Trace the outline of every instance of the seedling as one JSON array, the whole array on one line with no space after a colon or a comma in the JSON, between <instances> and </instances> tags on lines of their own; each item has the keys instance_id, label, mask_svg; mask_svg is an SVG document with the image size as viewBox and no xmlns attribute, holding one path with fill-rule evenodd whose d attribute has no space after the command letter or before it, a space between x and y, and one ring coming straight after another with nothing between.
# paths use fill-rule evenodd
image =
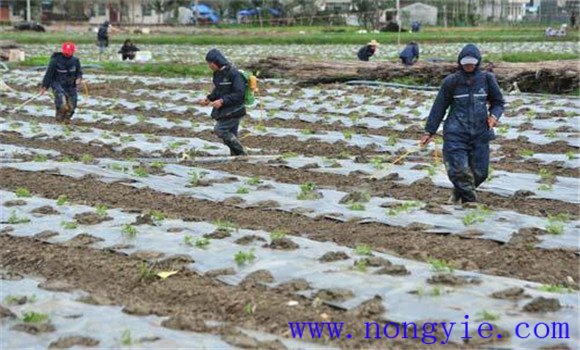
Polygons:
<instances>
[{"instance_id":1,"label":"seedling","mask_svg":"<svg viewBox=\"0 0 580 350\"><path fill-rule=\"evenodd\" d=\"M256 131L259 132L264 133L268 130L267 129L263 124L259 124L255 126Z\"/></svg>"},{"instance_id":2,"label":"seedling","mask_svg":"<svg viewBox=\"0 0 580 350\"><path fill-rule=\"evenodd\" d=\"M526 112L526 117L527 121L532 121L535 117L535 112L531 110Z\"/></svg>"},{"instance_id":3,"label":"seedling","mask_svg":"<svg viewBox=\"0 0 580 350\"><path fill-rule=\"evenodd\" d=\"M124 330L121 336L121 338L120 342L122 346L129 346L133 345L134 342L132 338L130 330Z\"/></svg>"},{"instance_id":4,"label":"seedling","mask_svg":"<svg viewBox=\"0 0 580 350\"><path fill-rule=\"evenodd\" d=\"M566 156L568 160L573 160L577 158L577 155L572 151L570 150L566 152Z\"/></svg>"},{"instance_id":5,"label":"seedling","mask_svg":"<svg viewBox=\"0 0 580 350\"><path fill-rule=\"evenodd\" d=\"M183 141L175 141L169 144L169 148L172 150L174 150L178 148L187 144L189 142L181 140Z\"/></svg>"},{"instance_id":6,"label":"seedling","mask_svg":"<svg viewBox=\"0 0 580 350\"><path fill-rule=\"evenodd\" d=\"M399 138L397 136L393 135L388 137L386 144L392 147L396 146L399 140Z\"/></svg>"},{"instance_id":7,"label":"seedling","mask_svg":"<svg viewBox=\"0 0 580 350\"><path fill-rule=\"evenodd\" d=\"M137 117L138 123L143 123L148 118L142 113L138 114Z\"/></svg>"},{"instance_id":8,"label":"seedling","mask_svg":"<svg viewBox=\"0 0 580 350\"><path fill-rule=\"evenodd\" d=\"M69 127L68 126L64 126L63 129L63 134L68 137L69 136L72 134L72 129Z\"/></svg>"},{"instance_id":9,"label":"seedling","mask_svg":"<svg viewBox=\"0 0 580 350\"><path fill-rule=\"evenodd\" d=\"M19 305L25 303L34 303L37 299L35 295L29 296L9 295L5 297L4 302L9 305Z\"/></svg>"},{"instance_id":10,"label":"seedling","mask_svg":"<svg viewBox=\"0 0 580 350\"><path fill-rule=\"evenodd\" d=\"M355 203L350 206L349 207L350 210L357 211L364 211L366 210L365 206L361 203Z\"/></svg>"},{"instance_id":11,"label":"seedling","mask_svg":"<svg viewBox=\"0 0 580 350\"><path fill-rule=\"evenodd\" d=\"M93 156L88 154L83 154L81 158L81 162L85 164L90 164L95 161L94 160Z\"/></svg>"},{"instance_id":12,"label":"seedling","mask_svg":"<svg viewBox=\"0 0 580 350\"><path fill-rule=\"evenodd\" d=\"M368 245L359 245L354 248L354 253L358 255L369 256L373 255L372 254L372 251L370 246Z\"/></svg>"},{"instance_id":13,"label":"seedling","mask_svg":"<svg viewBox=\"0 0 580 350\"><path fill-rule=\"evenodd\" d=\"M263 181L258 177L253 177L247 180L246 179L246 184L252 186L256 186L262 183Z\"/></svg>"},{"instance_id":14,"label":"seedling","mask_svg":"<svg viewBox=\"0 0 580 350\"><path fill-rule=\"evenodd\" d=\"M355 266L354 266L357 271L362 272L366 272L368 264L366 259L362 259L357 261L356 260Z\"/></svg>"},{"instance_id":15,"label":"seedling","mask_svg":"<svg viewBox=\"0 0 580 350\"><path fill-rule=\"evenodd\" d=\"M249 193L249 189L246 187L242 186L235 192L238 194L247 194Z\"/></svg>"},{"instance_id":16,"label":"seedling","mask_svg":"<svg viewBox=\"0 0 580 350\"><path fill-rule=\"evenodd\" d=\"M61 225L64 229L71 230L76 229L78 226L78 224L76 220L72 220L74 221L63 221L62 220Z\"/></svg>"},{"instance_id":17,"label":"seedling","mask_svg":"<svg viewBox=\"0 0 580 350\"><path fill-rule=\"evenodd\" d=\"M133 136L129 135L124 135L126 136L121 136L119 139L120 142L124 144L135 141L135 138Z\"/></svg>"},{"instance_id":18,"label":"seedling","mask_svg":"<svg viewBox=\"0 0 580 350\"><path fill-rule=\"evenodd\" d=\"M256 305L250 302L249 302L247 303L246 303L243 309L245 314L248 315L254 315L256 309Z\"/></svg>"},{"instance_id":19,"label":"seedling","mask_svg":"<svg viewBox=\"0 0 580 350\"><path fill-rule=\"evenodd\" d=\"M546 231L550 234L555 235L559 235L563 233L564 229L564 224L569 221L569 216L565 214L559 214L557 215L549 215L548 218L548 223L546 226Z\"/></svg>"},{"instance_id":20,"label":"seedling","mask_svg":"<svg viewBox=\"0 0 580 350\"><path fill-rule=\"evenodd\" d=\"M112 170L122 172L127 172L128 169L124 166L122 164L114 163L109 166Z\"/></svg>"},{"instance_id":21,"label":"seedling","mask_svg":"<svg viewBox=\"0 0 580 350\"><path fill-rule=\"evenodd\" d=\"M153 162L151 165L152 168L162 171L164 169L165 165L164 163L156 161L157 162Z\"/></svg>"},{"instance_id":22,"label":"seedling","mask_svg":"<svg viewBox=\"0 0 580 350\"><path fill-rule=\"evenodd\" d=\"M478 206L478 208L474 210L471 211L463 217L463 223L465 226L469 226L474 224L477 223L483 223L486 219L488 217L492 214L492 211L482 206Z\"/></svg>"},{"instance_id":23,"label":"seedling","mask_svg":"<svg viewBox=\"0 0 580 350\"><path fill-rule=\"evenodd\" d=\"M435 272L449 273L453 273L454 271L454 265L445 260L432 258L428 258L427 261L431 266L432 270L437 271Z\"/></svg>"},{"instance_id":24,"label":"seedling","mask_svg":"<svg viewBox=\"0 0 580 350\"><path fill-rule=\"evenodd\" d=\"M572 293L573 291L572 289L562 285L543 285L539 287L540 292L541 291L553 293Z\"/></svg>"},{"instance_id":25,"label":"seedling","mask_svg":"<svg viewBox=\"0 0 580 350\"><path fill-rule=\"evenodd\" d=\"M555 181L555 177L552 172L547 169L543 168L539 170L540 182L542 183L549 184L553 184Z\"/></svg>"},{"instance_id":26,"label":"seedling","mask_svg":"<svg viewBox=\"0 0 580 350\"><path fill-rule=\"evenodd\" d=\"M288 233L287 232L287 231L279 229L275 229L277 230L272 231L270 235L270 239L273 241L278 240L285 238Z\"/></svg>"},{"instance_id":27,"label":"seedling","mask_svg":"<svg viewBox=\"0 0 580 350\"><path fill-rule=\"evenodd\" d=\"M256 257L254 253L254 249L251 249L251 250L247 252L239 251L235 254L234 259L238 265L242 265L248 263L250 263L255 260Z\"/></svg>"},{"instance_id":28,"label":"seedling","mask_svg":"<svg viewBox=\"0 0 580 350\"><path fill-rule=\"evenodd\" d=\"M418 201L408 201L396 205L390 208L389 209L387 213L390 216L395 216L418 209L422 206L422 203Z\"/></svg>"},{"instance_id":29,"label":"seedling","mask_svg":"<svg viewBox=\"0 0 580 350\"><path fill-rule=\"evenodd\" d=\"M49 320L49 316L46 314L39 313L31 311L29 311L23 313L22 320L25 323L41 323Z\"/></svg>"},{"instance_id":30,"label":"seedling","mask_svg":"<svg viewBox=\"0 0 580 350\"><path fill-rule=\"evenodd\" d=\"M437 173L437 166L432 164L427 168L425 170L430 178L436 175Z\"/></svg>"},{"instance_id":31,"label":"seedling","mask_svg":"<svg viewBox=\"0 0 580 350\"><path fill-rule=\"evenodd\" d=\"M9 124L10 129L16 130L20 128L22 125L21 123L17 122L13 122Z\"/></svg>"},{"instance_id":32,"label":"seedling","mask_svg":"<svg viewBox=\"0 0 580 350\"><path fill-rule=\"evenodd\" d=\"M219 230L230 232L236 231L237 232L239 230L237 226L233 223L228 221L217 219L219 220L214 221L213 224L218 227L216 228Z\"/></svg>"},{"instance_id":33,"label":"seedling","mask_svg":"<svg viewBox=\"0 0 580 350\"><path fill-rule=\"evenodd\" d=\"M136 236L138 232L136 228L133 226L129 224L124 224L122 227L121 233L129 237L134 237Z\"/></svg>"},{"instance_id":34,"label":"seedling","mask_svg":"<svg viewBox=\"0 0 580 350\"><path fill-rule=\"evenodd\" d=\"M204 178L207 173L208 172L190 172L189 175L191 176L190 180L190 184L193 186L197 186L199 184L200 180Z\"/></svg>"},{"instance_id":35,"label":"seedling","mask_svg":"<svg viewBox=\"0 0 580 350\"><path fill-rule=\"evenodd\" d=\"M150 143L159 143L161 140L158 136L150 134L146 134L145 137L146 137L146 141Z\"/></svg>"},{"instance_id":36,"label":"seedling","mask_svg":"<svg viewBox=\"0 0 580 350\"><path fill-rule=\"evenodd\" d=\"M27 223L31 221L29 218L25 217L19 217L14 209L11 213L10 217L8 219L8 223L11 224L18 224Z\"/></svg>"},{"instance_id":37,"label":"seedling","mask_svg":"<svg viewBox=\"0 0 580 350\"><path fill-rule=\"evenodd\" d=\"M108 207L105 205L97 205L96 210L97 215L101 217L105 217L107 214Z\"/></svg>"},{"instance_id":38,"label":"seedling","mask_svg":"<svg viewBox=\"0 0 580 350\"><path fill-rule=\"evenodd\" d=\"M27 198L31 197L31 193L30 192L27 188L21 187L20 187L16 189L15 193L18 198Z\"/></svg>"},{"instance_id":39,"label":"seedling","mask_svg":"<svg viewBox=\"0 0 580 350\"><path fill-rule=\"evenodd\" d=\"M61 206L69 202L68 197L65 195L60 195L57 199L57 203L55 203L59 206Z\"/></svg>"},{"instance_id":40,"label":"seedling","mask_svg":"<svg viewBox=\"0 0 580 350\"><path fill-rule=\"evenodd\" d=\"M498 125L496 128L498 134L501 135L506 135L508 133L509 127L508 125Z\"/></svg>"},{"instance_id":41,"label":"seedling","mask_svg":"<svg viewBox=\"0 0 580 350\"><path fill-rule=\"evenodd\" d=\"M49 158L45 155L43 154L36 154L33 159L33 161L38 162L46 162L48 159Z\"/></svg>"},{"instance_id":42,"label":"seedling","mask_svg":"<svg viewBox=\"0 0 580 350\"><path fill-rule=\"evenodd\" d=\"M546 137L549 138L554 138L558 135L556 135L556 130L554 129L550 129L546 131Z\"/></svg>"},{"instance_id":43,"label":"seedling","mask_svg":"<svg viewBox=\"0 0 580 350\"><path fill-rule=\"evenodd\" d=\"M349 131L343 131L342 133L344 138L346 139L344 140L351 140L353 135L353 132Z\"/></svg>"},{"instance_id":44,"label":"seedling","mask_svg":"<svg viewBox=\"0 0 580 350\"><path fill-rule=\"evenodd\" d=\"M135 175L139 177L148 177L149 175L148 171L144 168L140 166L133 169L134 176Z\"/></svg>"},{"instance_id":45,"label":"seedling","mask_svg":"<svg viewBox=\"0 0 580 350\"><path fill-rule=\"evenodd\" d=\"M282 160L283 159L285 159L294 158L298 156L298 154L294 152L286 152L281 155Z\"/></svg>"},{"instance_id":46,"label":"seedling","mask_svg":"<svg viewBox=\"0 0 580 350\"><path fill-rule=\"evenodd\" d=\"M42 128L38 123L34 123L30 125L30 129L31 133L37 134L42 132Z\"/></svg>"},{"instance_id":47,"label":"seedling","mask_svg":"<svg viewBox=\"0 0 580 350\"><path fill-rule=\"evenodd\" d=\"M208 144L204 144L202 148L202 149L207 150L213 150L218 149L220 148L214 145Z\"/></svg>"},{"instance_id":48,"label":"seedling","mask_svg":"<svg viewBox=\"0 0 580 350\"><path fill-rule=\"evenodd\" d=\"M552 191L553 189L553 185L551 184L542 184L538 186L538 190L543 191Z\"/></svg>"},{"instance_id":49,"label":"seedling","mask_svg":"<svg viewBox=\"0 0 580 350\"><path fill-rule=\"evenodd\" d=\"M484 321L496 321L500 319L500 315L496 313L491 312L486 310L478 311L476 315L479 317L475 320L479 322Z\"/></svg>"},{"instance_id":50,"label":"seedling","mask_svg":"<svg viewBox=\"0 0 580 350\"><path fill-rule=\"evenodd\" d=\"M318 199L318 195L316 191L317 185L313 182L306 182L300 186L301 191L299 195L298 194L297 199L302 200L314 200Z\"/></svg>"},{"instance_id":51,"label":"seedling","mask_svg":"<svg viewBox=\"0 0 580 350\"><path fill-rule=\"evenodd\" d=\"M150 267L148 263L144 262L141 262L138 266L139 281L146 281L151 280L155 278L156 273L153 267Z\"/></svg>"},{"instance_id":52,"label":"seedling","mask_svg":"<svg viewBox=\"0 0 580 350\"><path fill-rule=\"evenodd\" d=\"M157 210L149 210L149 214L155 222L160 222L166 219L166 218L165 214L161 211Z\"/></svg>"},{"instance_id":53,"label":"seedling","mask_svg":"<svg viewBox=\"0 0 580 350\"><path fill-rule=\"evenodd\" d=\"M310 129L306 128L307 129L302 129L301 132L302 135L311 135L315 134L315 131L314 131Z\"/></svg>"},{"instance_id":54,"label":"seedling","mask_svg":"<svg viewBox=\"0 0 580 350\"><path fill-rule=\"evenodd\" d=\"M111 139L112 137L109 133L105 131L106 132L102 132L100 135L101 138L104 139Z\"/></svg>"},{"instance_id":55,"label":"seedling","mask_svg":"<svg viewBox=\"0 0 580 350\"><path fill-rule=\"evenodd\" d=\"M208 247L210 243L210 241L208 238L202 237L201 238L197 238L194 243L194 246L201 249L204 249Z\"/></svg>"},{"instance_id":56,"label":"seedling","mask_svg":"<svg viewBox=\"0 0 580 350\"><path fill-rule=\"evenodd\" d=\"M530 157L534 156L534 152L532 150L528 149L525 149L520 152L520 156L525 157Z\"/></svg>"}]
</instances>

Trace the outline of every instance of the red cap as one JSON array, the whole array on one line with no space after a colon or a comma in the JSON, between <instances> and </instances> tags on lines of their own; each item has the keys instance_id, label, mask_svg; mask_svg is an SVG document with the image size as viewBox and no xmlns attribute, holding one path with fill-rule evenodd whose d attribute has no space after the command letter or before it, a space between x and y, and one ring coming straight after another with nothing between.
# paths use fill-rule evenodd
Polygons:
<instances>
[{"instance_id":1,"label":"red cap","mask_svg":"<svg viewBox=\"0 0 580 350\"><path fill-rule=\"evenodd\" d=\"M72 42L66 42L62 44L62 51L63 55L67 57L71 57L74 53L76 48L75 49L75 44Z\"/></svg>"}]
</instances>

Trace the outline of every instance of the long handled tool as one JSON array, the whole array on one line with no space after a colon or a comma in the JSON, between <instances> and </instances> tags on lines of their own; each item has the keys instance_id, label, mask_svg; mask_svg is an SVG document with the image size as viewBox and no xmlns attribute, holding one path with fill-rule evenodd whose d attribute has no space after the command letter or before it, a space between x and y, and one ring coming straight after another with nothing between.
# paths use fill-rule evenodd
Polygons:
<instances>
[{"instance_id":1,"label":"long handled tool","mask_svg":"<svg viewBox=\"0 0 580 350\"><path fill-rule=\"evenodd\" d=\"M11 112L15 112L22 108L23 107L37 98L43 94L43 92L39 92L39 93L35 95L29 99L12 110Z\"/></svg>"}]
</instances>

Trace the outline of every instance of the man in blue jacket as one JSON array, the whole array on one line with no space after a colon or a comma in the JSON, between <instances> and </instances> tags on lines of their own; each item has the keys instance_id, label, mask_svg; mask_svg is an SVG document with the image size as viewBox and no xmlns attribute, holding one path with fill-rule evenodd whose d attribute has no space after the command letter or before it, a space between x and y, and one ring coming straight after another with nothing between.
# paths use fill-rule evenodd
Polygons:
<instances>
[{"instance_id":1,"label":"man in blue jacket","mask_svg":"<svg viewBox=\"0 0 580 350\"><path fill-rule=\"evenodd\" d=\"M379 45L380 44L374 39L366 45L360 48L357 54L358 57L360 61L369 61L370 57L372 57L375 53Z\"/></svg>"},{"instance_id":2,"label":"man in blue jacket","mask_svg":"<svg viewBox=\"0 0 580 350\"><path fill-rule=\"evenodd\" d=\"M407 65L408 66L413 65L419 58L419 48L418 44L414 42L410 42L404 49L400 54L400 58L403 64Z\"/></svg>"},{"instance_id":3,"label":"man in blue jacket","mask_svg":"<svg viewBox=\"0 0 580 350\"><path fill-rule=\"evenodd\" d=\"M426 145L433 139L443 119L448 108L451 107L444 123L443 132L443 156L449 178L453 184L454 189L451 200L455 203L475 202L476 198L475 189L486 180L488 173L490 152L488 143L495 138L493 129L497 124L504 110L504 100L495 76L491 73L480 71L481 55L479 50L473 43L464 47L459 55L458 60L459 67L458 71L446 77L443 82L430 112L425 128L426 134L421 137L420 144Z\"/></svg>"},{"instance_id":4,"label":"man in blue jacket","mask_svg":"<svg viewBox=\"0 0 580 350\"><path fill-rule=\"evenodd\" d=\"M241 119L246 115L246 111L244 103L244 99L247 83L242 75L225 57L218 49L211 49L206 56L206 61L209 67L213 72L213 79L214 89L206 98L200 101L201 106L213 106L211 117L217 121L214 131L230 149L230 154L234 156L243 155L247 154L238 138L238 130Z\"/></svg>"},{"instance_id":5,"label":"man in blue jacket","mask_svg":"<svg viewBox=\"0 0 580 350\"><path fill-rule=\"evenodd\" d=\"M80 83L82 78L82 71L80 62L78 58L73 56L75 51L75 45L71 42L65 42L62 46L61 52L55 52L52 56L43 80L41 89L41 93L45 93L48 88L52 88L55 98L56 113L55 118L57 122L69 123L75 111L77 103L77 87Z\"/></svg>"}]
</instances>

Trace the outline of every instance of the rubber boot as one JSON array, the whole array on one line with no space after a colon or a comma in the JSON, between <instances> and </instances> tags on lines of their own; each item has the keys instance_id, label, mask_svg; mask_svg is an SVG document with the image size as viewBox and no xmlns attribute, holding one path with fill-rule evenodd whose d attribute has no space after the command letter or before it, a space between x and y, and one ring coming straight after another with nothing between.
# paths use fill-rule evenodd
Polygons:
<instances>
[{"instance_id":1,"label":"rubber boot","mask_svg":"<svg viewBox=\"0 0 580 350\"><path fill-rule=\"evenodd\" d=\"M230 154L233 156L247 155L247 153L242 145L236 137L232 135L229 139L224 139L224 143L230 148Z\"/></svg>"},{"instance_id":2,"label":"rubber boot","mask_svg":"<svg viewBox=\"0 0 580 350\"><path fill-rule=\"evenodd\" d=\"M56 109L55 116L55 120L57 123L61 123L63 122L63 118L64 112L60 109Z\"/></svg>"}]
</instances>

